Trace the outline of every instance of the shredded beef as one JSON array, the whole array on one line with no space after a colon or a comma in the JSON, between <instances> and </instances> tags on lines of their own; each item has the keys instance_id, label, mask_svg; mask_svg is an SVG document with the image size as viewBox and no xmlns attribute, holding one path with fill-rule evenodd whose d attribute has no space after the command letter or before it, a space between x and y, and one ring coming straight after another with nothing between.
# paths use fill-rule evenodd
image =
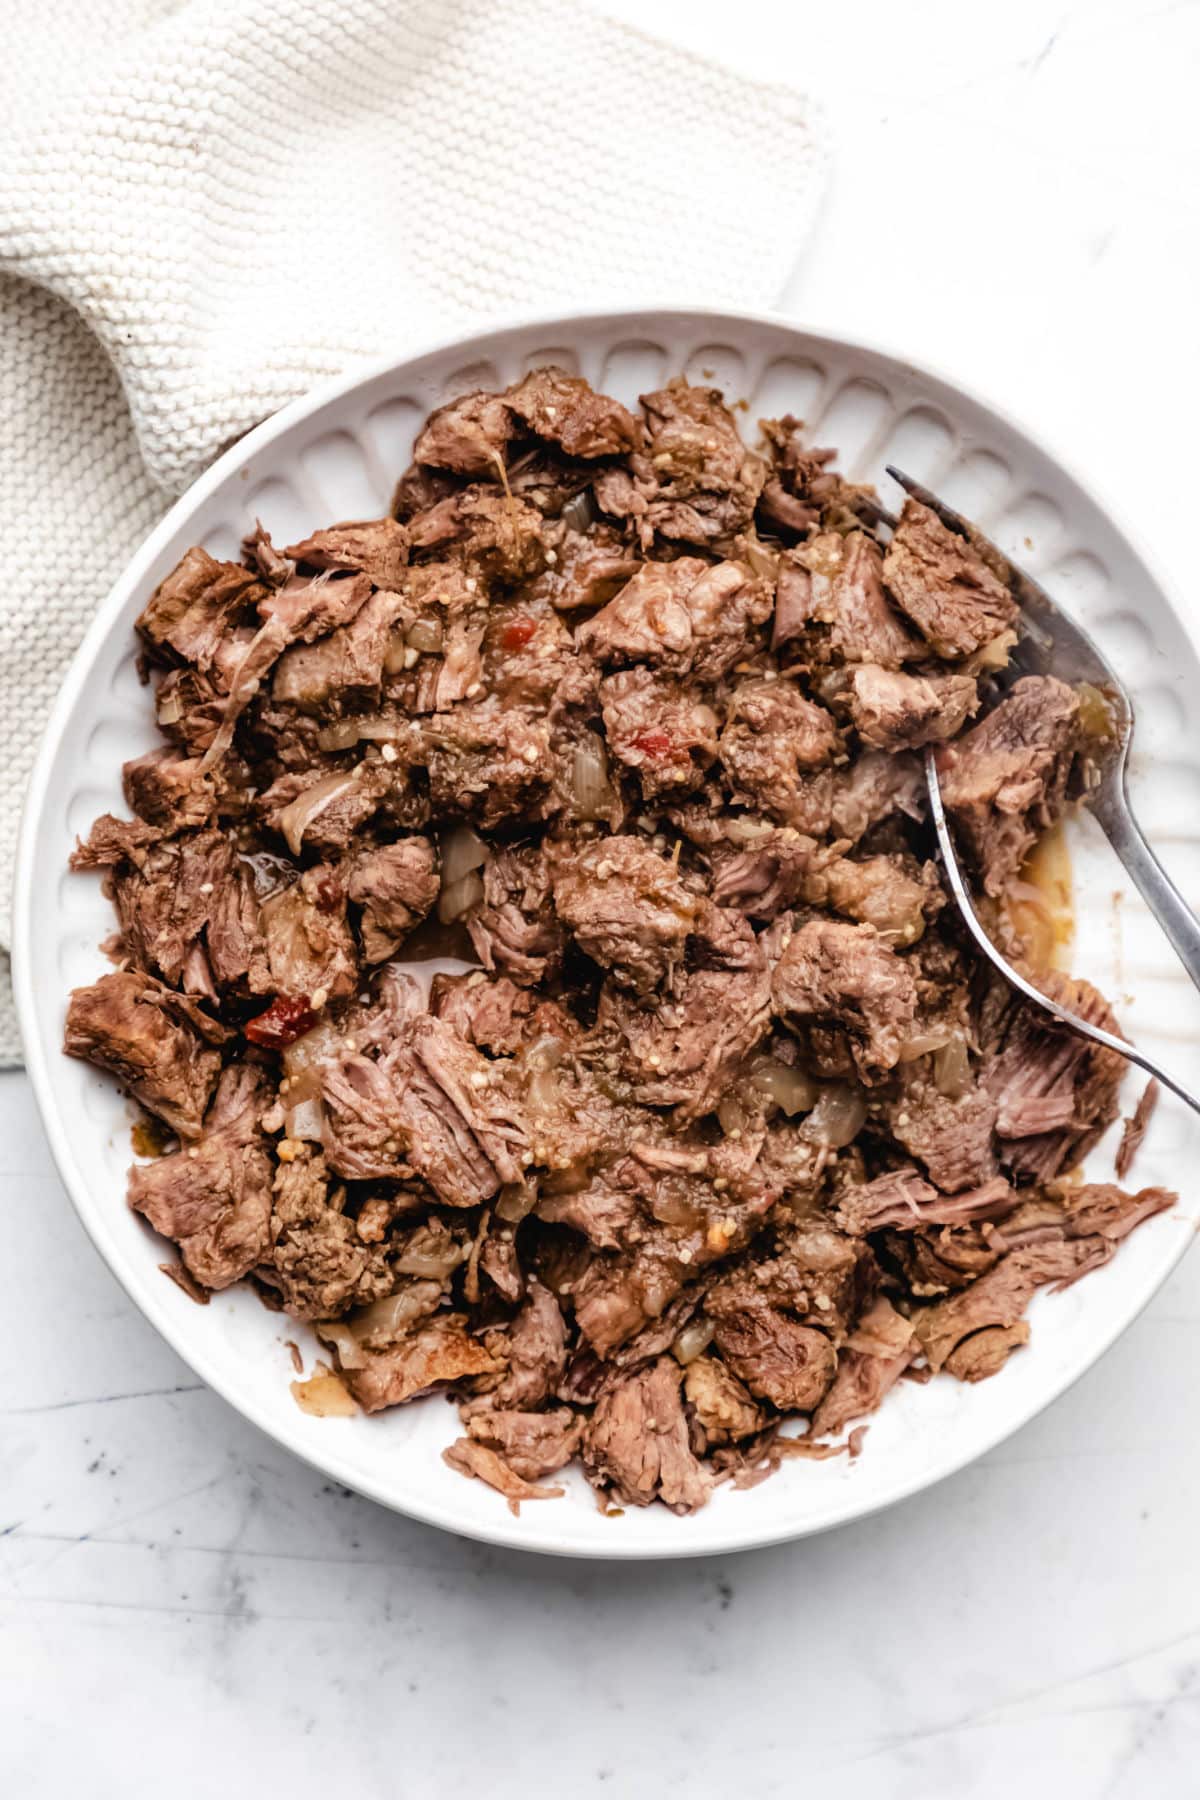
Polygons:
<instances>
[{"instance_id":1,"label":"shredded beef","mask_svg":"<svg viewBox=\"0 0 1200 1800\"><path fill-rule=\"evenodd\" d=\"M717 1482L749 1486L789 1459L859 1453L862 1425L901 1378L990 1378L1029 1337L1029 1299L1099 1268L1174 1196L1078 1181L1079 1161L1117 1113L1122 1058L1061 1031L974 958L935 864L921 752L935 745L946 806L986 908L1006 896L1039 838L1087 788L1080 695L1049 676L1004 682L1019 609L974 540L909 500L895 528L871 490L848 482L793 415L764 421L754 450L719 392L675 378L631 410L562 368L541 367L506 388L453 396L423 423L387 518L332 524L279 549L259 522L233 563L196 546L153 590L136 624L162 742L120 771L130 818L103 815L70 861L100 879L117 915L112 972L70 997L64 1048L111 1075L166 1128L129 1176L130 1205L179 1252L171 1274L200 1299L243 1279L327 1345L341 1382L368 1415L444 1389L463 1421L445 1461L518 1506L564 1492L552 1479L576 1458L607 1506L701 1507ZM1112 1010L1085 981L1039 975L1053 1000L1116 1033ZM1153 1107L1153 1083L1127 1125L1117 1165L1123 1175Z\"/></svg>"}]
</instances>

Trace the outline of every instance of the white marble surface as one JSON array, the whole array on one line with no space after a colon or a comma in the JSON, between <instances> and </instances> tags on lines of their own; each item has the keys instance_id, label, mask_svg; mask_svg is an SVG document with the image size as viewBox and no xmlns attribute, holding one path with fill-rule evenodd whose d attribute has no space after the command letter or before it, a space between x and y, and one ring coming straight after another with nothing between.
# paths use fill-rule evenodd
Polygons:
<instances>
[{"instance_id":1,"label":"white marble surface","mask_svg":"<svg viewBox=\"0 0 1200 1800\"><path fill-rule=\"evenodd\" d=\"M208 1394L136 1314L82 1237L52 1170L23 1076L0 1076L0 1201L5 1222L6 1353L0 1357L0 1791L23 1800L241 1794L350 1792L369 1800L471 1791L506 1800L545 1782L578 1795L789 1794L834 1779L842 1800L996 1800L1022 1790L1077 1799L1194 1795L1200 1739L1200 1590L1193 1523L1200 1466L1193 1397L1200 1371L1200 1259L1190 1258L1114 1352L1052 1410L976 1467L886 1515L793 1547L659 1569L558 1564L456 1541L329 1488ZM614 0L614 9L765 75L784 73L825 97L839 136L837 173L824 218L783 300L790 312L885 336L1008 402L1110 491L1121 486L1163 562L1188 584L1174 522L1189 518L1196 405L1200 12L1197 1L914 5Z\"/></svg>"}]
</instances>

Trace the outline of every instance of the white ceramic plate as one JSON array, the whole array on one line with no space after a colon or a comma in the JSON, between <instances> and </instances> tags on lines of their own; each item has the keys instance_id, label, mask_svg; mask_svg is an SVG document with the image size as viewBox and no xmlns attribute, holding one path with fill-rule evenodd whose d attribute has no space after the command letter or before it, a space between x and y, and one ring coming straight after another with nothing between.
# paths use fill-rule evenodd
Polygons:
<instances>
[{"instance_id":1,"label":"white ceramic plate","mask_svg":"<svg viewBox=\"0 0 1200 1800\"><path fill-rule=\"evenodd\" d=\"M59 1053L67 992L106 969L97 946L113 925L97 881L66 872L71 845L103 810L121 811L120 764L157 742L148 692L137 681L132 624L148 593L193 542L230 557L256 515L286 544L331 521L380 515L409 456L415 428L431 408L466 387L504 385L540 362L564 363L628 403L681 369L747 402L747 422L789 410L807 420L817 442L837 444L846 473L888 486L882 465L891 460L932 484L1035 572L1090 629L1120 669L1139 707L1134 789L1144 821L1186 891L1200 892L1200 726L1192 700L1200 688L1197 654L1158 579L1102 507L1027 433L961 388L879 349L765 318L666 310L524 323L353 374L287 408L235 445L181 500L143 546L99 611L61 691L32 777L19 852L15 912L15 984L31 1076L60 1171L85 1227L129 1295L197 1373L271 1436L337 1480L403 1512L465 1534L549 1553L648 1558L727 1551L814 1532L880 1508L951 1473L996 1444L1058 1395L1115 1340L1166 1277L1192 1233L1186 1171L1200 1160L1200 1122L1165 1096L1135 1170L1138 1180L1185 1187L1182 1209L1140 1228L1110 1266L1061 1296L1039 1295L1032 1307L1033 1342L996 1378L973 1389L941 1376L924 1388L903 1383L872 1423L859 1461L795 1462L749 1493L722 1489L697 1516L681 1520L659 1507L604 1518L577 1474L564 1500L526 1505L516 1520L497 1494L448 1470L439 1453L455 1434L456 1414L438 1397L373 1419L323 1420L303 1415L291 1396L287 1337L298 1337L311 1361L316 1341L239 1290L198 1308L158 1271L165 1247L124 1205L130 1113L110 1079ZM1131 1034L1195 1081L1200 1072L1200 1002L1095 830L1085 819L1074 838L1079 928L1073 963L1109 992ZM1108 1173L1115 1134L1093 1156L1089 1171Z\"/></svg>"}]
</instances>

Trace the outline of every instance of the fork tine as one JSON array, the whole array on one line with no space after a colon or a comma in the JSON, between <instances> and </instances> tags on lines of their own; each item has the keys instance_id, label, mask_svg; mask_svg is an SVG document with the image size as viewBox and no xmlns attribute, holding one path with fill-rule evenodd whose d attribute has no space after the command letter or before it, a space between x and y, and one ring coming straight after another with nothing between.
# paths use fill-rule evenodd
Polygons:
<instances>
[{"instance_id":1,"label":"fork tine","mask_svg":"<svg viewBox=\"0 0 1200 1800\"><path fill-rule=\"evenodd\" d=\"M934 748L930 746L925 749L924 763L930 811L943 868L954 900L970 934L979 949L1017 991L1071 1032L1107 1047L1154 1076L1199 1114L1200 1099L1154 1060L1127 1041L1093 1025L1060 1006L1026 979L997 949L976 913L970 892L962 872L944 808Z\"/></svg>"}]
</instances>

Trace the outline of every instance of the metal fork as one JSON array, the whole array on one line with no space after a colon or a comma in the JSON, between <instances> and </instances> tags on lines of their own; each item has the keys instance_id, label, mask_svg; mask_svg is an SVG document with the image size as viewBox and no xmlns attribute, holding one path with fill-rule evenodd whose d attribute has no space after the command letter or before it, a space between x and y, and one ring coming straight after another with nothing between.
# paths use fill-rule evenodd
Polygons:
<instances>
[{"instance_id":1,"label":"metal fork","mask_svg":"<svg viewBox=\"0 0 1200 1800\"><path fill-rule=\"evenodd\" d=\"M1020 606L1019 636L1009 666L1013 674L1048 674L1071 683L1087 682L1103 694L1114 726L1111 738L1094 756L1095 782L1089 793L1089 807L1176 952L1193 984L1200 990L1200 924L1158 860L1135 820L1127 790L1128 755L1135 722L1133 703L1118 674L1085 631L1058 608L1045 589L1010 560L973 525L916 480L891 465L887 472L906 492L935 512L947 528L964 537L1007 586ZM951 891L974 942L1000 972L1025 997L1075 1033L1110 1048L1155 1077L1200 1114L1200 1099L1152 1058L1125 1041L1063 1009L1021 975L995 947L977 915L960 866L943 805L933 747L925 752L925 771L933 822Z\"/></svg>"}]
</instances>

